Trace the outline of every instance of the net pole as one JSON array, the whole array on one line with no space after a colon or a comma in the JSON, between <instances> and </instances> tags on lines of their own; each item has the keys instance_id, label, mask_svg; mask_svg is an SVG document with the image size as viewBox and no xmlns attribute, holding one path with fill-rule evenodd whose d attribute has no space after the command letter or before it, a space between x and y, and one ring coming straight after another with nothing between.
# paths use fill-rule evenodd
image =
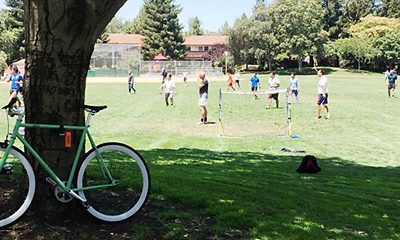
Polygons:
<instances>
[{"instance_id":1,"label":"net pole","mask_svg":"<svg viewBox=\"0 0 400 240\"><path fill-rule=\"evenodd\" d=\"M224 134L224 132L222 122L222 89L219 89L219 126L220 136L223 136Z\"/></svg>"},{"instance_id":2,"label":"net pole","mask_svg":"<svg viewBox=\"0 0 400 240\"><path fill-rule=\"evenodd\" d=\"M291 132L291 118L292 120L291 111L291 98L289 94L289 89L286 93L287 110L287 136L290 137L291 137L292 133Z\"/></svg>"}]
</instances>

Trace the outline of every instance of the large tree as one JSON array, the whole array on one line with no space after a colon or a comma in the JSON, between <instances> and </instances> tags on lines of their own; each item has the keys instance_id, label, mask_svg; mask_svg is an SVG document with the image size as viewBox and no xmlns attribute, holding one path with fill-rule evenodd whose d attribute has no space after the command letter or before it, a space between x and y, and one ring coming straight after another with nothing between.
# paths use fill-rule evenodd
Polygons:
<instances>
[{"instance_id":1,"label":"large tree","mask_svg":"<svg viewBox=\"0 0 400 240\"><path fill-rule=\"evenodd\" d=\"M97 38L120 7L127 1L125 0L24 0L25 14L26 44L26 76L24 97L26 113L26 122L33 123L44 123L66 125L84 125L84 111L82 107L85 102L85 83L91 55ZM63 139L56 136L54 132L37 129L28 129L26 133L26 139L41 156L48 161L50 166L59 174L62 179L66 179L76 150L81 132L72 132L73 145L71 151L65 151ZM48 213L55 209L54 202L47 203L54 198L43 180L47 175L39 171L37 199L42 209ZM37 164L33 164L39 170Z\"/></svg>"},{"instance_id":2,"label":"large tree","mask_svg":"<svg viewBox=\"0 0 400 240\"><path fill-rule=\"evenodd\" d=\"M281 59L290 59L298 61L299 71L302 71L302 61L308 56L313 56L321 54L324 44L327 38L327 34L323 29L323 10L318 0L304 0L300 1L296 0L282 0L274 7L273 12L277 17L279 25L275 33L280 41L280 54L278 57Z\"/></svg>"},{"instance_id":3,"label":"large tree","mask_svg":"<svg viewBox=\"0 0 400 240\"><path fill-rule=\"evenodd\" d=\"M252 26L249 29L250 48L249 51L254 57L259 65L263 67L268 63L268 67L271 72L272 70L273 62L279 51L279 41L277 37L277 31L279 24L280 24L276 14L274 14L274 7L267 8L263 5L255 9L253 16L250 21Z\"/></svg>"},{"instance_id":4,"label":"large tree","mask_svg":"<svg viewBox=\"0 0 400 240\"><path fill-rule=\"evenodd\" d=\"M180 7L174 4L174 0L144 0L145 18L143 21L143 35L145 35L143 53L144 59L149 60L153 59L159 52L171 60L176 60L183 59L185 54L185 49L183 45L182 27L179 22L178 15L181 11Z\"/></svg>"},{"instance_id":5,"label":"large tree","mask_svg":"<svg viewBox=\"0 0 400 240\"><path fill-rule=\"evenodd\" d=\"M235 65L246 64L251 63L254 58L250 51L250 34L249 30L252 25L248 17L244 13L240 18L236 19L235 23L228 33L228 50L233 57Z\"/></svg>"},{"instance_id":6,"label":"large tree","mask_svg":"<svg viewBox=\"0 0 400 240\"><path fill-rule=\"evenodd\" d=\"M340 21L343 16L344 11L343 13L344 0L322 0L322 7L324 11L324 30L329 33L328 34L330 40L334 40L339 38L340 37L343 30L343 26L341 21Z\"/></svg>"}]
</instances>

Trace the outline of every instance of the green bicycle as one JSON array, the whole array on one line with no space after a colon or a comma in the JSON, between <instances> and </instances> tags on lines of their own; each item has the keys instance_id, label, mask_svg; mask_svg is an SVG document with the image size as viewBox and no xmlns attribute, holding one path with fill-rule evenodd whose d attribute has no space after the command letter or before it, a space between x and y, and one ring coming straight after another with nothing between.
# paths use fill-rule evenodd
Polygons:
<instances>
[{"instance_id":1,"label":"green bicycle","mask_svg":"<svg viewBox=\"0 0 400 240\"><path fill-rule=\"evenodd\" d=\"M49 175L46 181L53 185L55 198L62 203L66 203L76 199L82 202L85 209L96 218L108 222L116 222L126 220L138 212L146 202L149 193L150 183L150 177L148 167L139 153L129 146L120 143L110 142L96 145L89 131L91 118L107 106L83 106L88 113L85 126L67 126L43 124L35 124L23 123L24 112L12 108L12 101L2 109L8 109L8 115L17 117L15 125L9 139L0 144L0 228L13 224L27 211L34 197L36 185L35 174L24 152L14 146L16 139L20 140L24 146L34 157ZM64 181L60 179L18 131L21 127L30 128L61 129L65 131L73 130L82 131L82 135L68 179ZM86 137L90 142L92 149L85 154L77 176L76 186L72 186Z\"/></svg>"}]
</instances>

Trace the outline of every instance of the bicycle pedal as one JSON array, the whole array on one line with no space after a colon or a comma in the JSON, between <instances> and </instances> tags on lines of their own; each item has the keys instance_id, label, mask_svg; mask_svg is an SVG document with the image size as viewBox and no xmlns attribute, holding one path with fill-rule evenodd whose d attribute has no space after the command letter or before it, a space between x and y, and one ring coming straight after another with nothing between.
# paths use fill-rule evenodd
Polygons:
<instances>
[{"instance_id":1,"label":"bicycle pedal","mask_svg":"<svg viewBox=\"0 0 400 240\"><path fill-rule=\"evenodd\" d=\"M49 177L48 178L47 176L46 181L52 185L54 187L58 186L57 185L57 184L54 180Z\"/></svg>"},{"instance_id":2,"label":"bicycle pedal","mask_svg":"<svg viewBox=\"0 0 400 240\"><path fill-rule=\"evenodd\" d=\"M7 175L12 173L12 165L10 164L5 164L1 170L0 173L0 175Z\"/></svg>"}]
</instances>

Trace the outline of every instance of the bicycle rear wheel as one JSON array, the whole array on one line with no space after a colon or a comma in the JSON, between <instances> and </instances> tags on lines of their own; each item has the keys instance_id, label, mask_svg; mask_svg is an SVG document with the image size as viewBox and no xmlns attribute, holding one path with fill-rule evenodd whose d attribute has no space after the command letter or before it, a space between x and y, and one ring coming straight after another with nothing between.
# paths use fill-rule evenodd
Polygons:
<instances>
[{"instance_id":1,"label":"bicycle rear wheel","mask_svg":"<svg viewBox=\"0 0 400 240\"><path fill-rule=\"evenodd\" d=\"M98 219L109 222L123 221L131 217L141 209L146 201L148 196L150 185L150 178L148 168L140 154L133 149L126 145L118 143L105 143L97 147L99 154L104 161L104 165L97 155L95 150L93 149L88 152L80 168L77 179L77 188L98 186L111 183L110 179L106 176L103 165L107 168L111 175L113 180L117 181L116 186L106 187L81 191L78 192L81 197L86 200L89 205L88 212Z\"/></svg>"},{"instance_id":2,"label":"bicycle rear wheel","mask_svg":"<svg viewBox=\"0 0 400 240\"><path fill-rule=\"evenodd\" d=\"M0 229L13 223L23 215L29 207L33 199L36 185L34 172L30 164L24 155L22 151L14 147L13 146L6 160L7 168L0 169ZM5 149L0 147L0 158L4 155Z\"/></svg>"}]
</instances>

